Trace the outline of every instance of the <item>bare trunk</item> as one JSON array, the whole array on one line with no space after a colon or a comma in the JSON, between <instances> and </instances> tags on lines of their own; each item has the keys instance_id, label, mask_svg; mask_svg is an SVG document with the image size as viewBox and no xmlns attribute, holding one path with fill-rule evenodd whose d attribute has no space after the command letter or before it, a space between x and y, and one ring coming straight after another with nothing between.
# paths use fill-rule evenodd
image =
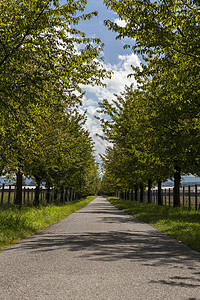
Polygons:
<instances>
[{"instance_id":1,"label":"bare trunk","mask_svg":"<svg viewBox=\"0 0 200 300\"><path fill-rule=\"evenodd\" d=\"M151 195L152 182L150 178L148 181L148 203L152 203L152 193Z\"/></svg>"},{"instance_id":2,"label":"bare trunk","mask_svg":"<svg viewBox=\"0 0 200 300\"><path fill-rule=\"evenodd\" d=\"M39 204L40 189L40 181L38 177L35 177L36 183L35 195L34 204L36 206L40 205Z\"/></svg>"},{"instance_id":3,"label":"bare trunk","mask_svg":"<svg viewBox=\"0 0 200 300\"><path fill-rule=\"evenodd\" d=\"M65 187L61 186L61 202L64 202L64 188Z\"/></svg>"},{"instance_id":4,"label":"bare trunk","mask_svg":"<svg viewBox=\"0 0 200 300\"><path fill-rule=\"evenodd\" d=\"M144 188L143 187L143 183L140 183L140 202L143 202L143 194Z\"/></svg>"},{"instance_id":5,"label":"bare trunk","mask_svg":"<svg viewBox=\"0 0 200 300\"><path fill-rule=\"evenodd\" d=\"M135 201L138 201L138 188L136 184L135 187Z\"/></svg>"},{"instance_id":6,"label":"bare trunk","mask_svg":"<svg viewBox=\"0 0 200 300\"><path fill-rule=\"evenodd\" d=\"M22 203L22 189L23 175L21 171L18 171L16 174L16 192L15 203L16 205L20 205L21 207Z\"/></svg>"},{"instance_id":7,"label":"bare trunk","mask_svg":"<svg viewBox=\"0 0 200 300\"><path fill-rule=\"evenodd\" d=\"M162 201L162 190L161 186L162 182L160 181L158 181L158 205L162 205L163 204Z\"/></svg>"},{"instance_id":8,"label":"bare trunk","mask_svg":"<svg viewBox=\"0 0 200 300\"><path fill-rule=\"evenodd\" d=\"M176 166L175 165L174 181L174 207L179 207L180 205L180 185L181 175L181 171L180 167Z\"/></svg>"},{"instance_id":9,"label":"bare trunk","mask_svg":"<svg viewBox=\"0 0 200 300\"><path fill-rule=\"evenodd\" d=\"M50 201L50 188L51 187L47 186L46 195L46 202L49 203Z\"/></svg>"},{"instance_id":10,"label":"bare trunk","mask_svg":"<svg viewBox=\"0 0 200 300\"><path fill-rule=\"evenodd\" d=\"M131 191L131 201L133 201L133 188Z\"/></svg>"}]
</instances>

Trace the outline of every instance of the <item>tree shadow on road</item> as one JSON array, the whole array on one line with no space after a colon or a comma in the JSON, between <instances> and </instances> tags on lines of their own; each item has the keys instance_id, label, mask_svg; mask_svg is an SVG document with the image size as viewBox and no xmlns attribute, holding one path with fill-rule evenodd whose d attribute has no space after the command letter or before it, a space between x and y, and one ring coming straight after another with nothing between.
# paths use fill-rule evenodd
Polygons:
<instances>
[{"instance_id":1,"label":"tree shadow on road","mask_svg":"<svg viewBox=\"0 0 200 300\"><path fill-rule=\"evenodd\" d=\"M34 236L23 240L14 247L15 251L29 250L29 252L40 253L55 253L58 257L59 253L66 255L73 252L73 258L83 258L84 260L100 262L122 262L127 261L140 264L147 268L154 268L155 273L157 267L161 267L165 266L172 269L178 269L182 270L181 274L185 274L185 270L189 270L189 273L193 276L178 276L168 277L157 281L149 280L149 284L157 283L158 284L190 288L200 287L199 278L200 258L200 254L196 252L174 239L169 237L161 232L150 227L146 230L143 230L139 223L144 224L143 222L116 209L109 206L105 210L105 206L97 205L97 210L92 210L88 209L77 212L77 214L96 214L99 221L105 223L114 223L138 224L135 229L128 230L126 226L122 226L123 230L118 231L113 230L93 232L73 233L56 233L51 227L47 230L42 231ZM7 251L13 250L13 247L4 250ZM134 228L134 226L129 227Z\"/></svg>"},{"instance_id":2,"label":"tree shadow on road","mask_svg":"<svg viewBox=\"0 0 200 300\"><path fill-rule=\"evenodd\" d=\"M186 268L191 275L190 277L184 276L177 276L169 277L159 280L149 280L149 284L159 284L166 285L189 288L200 288L199 277L200 258L199 254L193 251L181 243L157 231L142 232L124 231L116 232L118 231L102 232L95 233L93 232L89 232L82 234L58 234L44 231L30 238L28 238L17 244L14 249L19 251L26 250L36 253L52 253L54 252L57 257L63 250L66 256L66 253L73 252L73 258L83 258L84 260L100 262L116 262L128 260L128 261L138 263L148 268L154 268L155 273L157 268L164 266L170 268L181 269L184 275ZM9 251L9 248L4 251Z\"/></svg>"},{"instance_id":3,"label":"tree shadow on road","mask_svg":"<svg viewBox=\"0 0 200 300\"><path fill-rule=\"evenodd\" d=\"M119 231L99 232L88 232L81 234L59 234L43 231L32 237L27 238L15 245L16 250L27 249L37 252L46 252L59 250L63 250L75 252L81 257L84 257L90 260L101 261L118 261L122 259L141 261L144 264L152 266L167 265L175 266L176 264L181 265L187 265L192 268L195 264L200 262L200 255L186 246L172 238L158 231L150 231L146 232L138 231ZM12 248L8 248L3 251L8 251Z\"/></svg>"}]
</instances>

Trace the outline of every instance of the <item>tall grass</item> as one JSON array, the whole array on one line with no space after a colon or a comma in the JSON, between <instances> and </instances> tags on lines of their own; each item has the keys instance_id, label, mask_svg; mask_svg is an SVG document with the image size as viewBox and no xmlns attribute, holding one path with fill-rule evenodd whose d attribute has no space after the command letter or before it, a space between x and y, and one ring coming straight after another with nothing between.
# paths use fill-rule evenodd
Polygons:
<instances>
[{"instance_id":1,"label":"tall grass","mask_svg":"<svg viewBox=\"0 0 200 300\"><path fill-rule=\"evenodd\" d=\"M149 224L163 232L181 241L187 245L195 250L200 252L200 211L196 211L193 209L190 210L186 208L176 208L163 206L159 206L156 204L151 204L135 202L136 201L123 200L113 197L106 198L115 206L120 209L131 215L136 217L141 220Z\"/></svg>"},{"instance_id":2,"label":"tall grass","mask_svg":"<svg viewBox=\"0 0 200 300\"><path fill-rule=\"evenodd\" d=\"M52 224L66 217L72 213L84 207L96 197L94 196L87 197L87 198L72 202L68 202L63 204L52 204L45 206L33 207L35 206L23 206L20 208L13 206L6 206L0 207L0 250L8 246L13 244L17 241L25 237L33 234L41 230L46 228Z\"/></svg>"}]
</instances>

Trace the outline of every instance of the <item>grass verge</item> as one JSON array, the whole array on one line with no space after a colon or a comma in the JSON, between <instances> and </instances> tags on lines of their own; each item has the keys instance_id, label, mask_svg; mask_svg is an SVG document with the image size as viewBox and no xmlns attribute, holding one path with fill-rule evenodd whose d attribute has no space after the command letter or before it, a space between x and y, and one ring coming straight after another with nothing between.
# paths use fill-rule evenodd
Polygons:
<instances>
[{"instance_id":1,"label":"grass verge","mask_svg":"<svg viewBox=\"0 0 200 300\"><path fill-rule=\"evenodd\" d=\"M112 197L107 197L108 200L117 208L122 210L128 214L133 216L149 224L163 232L181 241L196 251L200 252L200 211L191 210L184 208L176 208L163 206L159 206L155 204L140 203L134 201L122 200L118 198Z\"/></svg>"},{"instance_id":2,"label":"grass verge","mask_svg":"<svg viewBox=\"0 0 200 300\"><path fill-rule=\"evenodd\" d=\"M50 225L59 221L66 217L72 213L82 208L92 201L97 196L91 196L77 201L69 202L61 204L52 204L45 206L34 207L32 206L22 206L21 209L14 206L5 206L0 208L0 250L13 244L22 239L50 226Z\"/></svg>"}]
</instances>

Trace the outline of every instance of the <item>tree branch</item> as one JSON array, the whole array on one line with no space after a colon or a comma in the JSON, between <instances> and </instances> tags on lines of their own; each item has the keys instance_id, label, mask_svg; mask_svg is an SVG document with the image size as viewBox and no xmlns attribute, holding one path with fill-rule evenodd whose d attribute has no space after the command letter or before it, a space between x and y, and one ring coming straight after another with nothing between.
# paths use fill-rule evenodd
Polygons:
<instances>
[{"instance_id":1,"label":"tree branch","mask_svg":"<svg viewBox=\"0 0 200 300\"><path fill-rule=\"evenodd\" d=\"M42 15L47 7L48 7L50 0L46 5L41 11L38 16L34 21L32 24L32 28L31 26L28 26L28 27L21 41L21 42L18 43L16 47L13 48L11 52L6 55L0 62L0 66L2 66L7 59L15 53L17 49L19 49L22 45L26 37L27 37L31 30L34 25L35 25Z\"/></svg>"}]
</instances>

